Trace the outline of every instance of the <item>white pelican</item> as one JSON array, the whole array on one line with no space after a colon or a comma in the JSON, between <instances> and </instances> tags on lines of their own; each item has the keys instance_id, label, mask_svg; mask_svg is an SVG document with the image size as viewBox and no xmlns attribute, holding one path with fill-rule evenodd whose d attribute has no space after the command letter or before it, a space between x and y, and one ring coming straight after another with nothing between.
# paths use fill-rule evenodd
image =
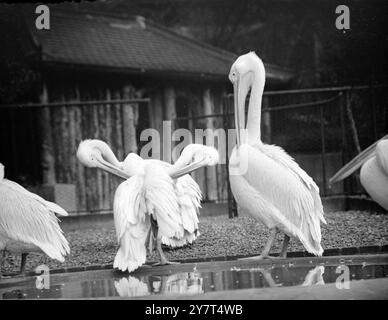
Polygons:
<instances>
[{"instance_id":1,"label":"white pelican","mask_svg":"<svg viewBox=\"0 0 388 320\"><path fill-rule=\"evenodd\" d=\"M310 176L279 146L262 144L260 131L261 117L261 103L265 82L265 69L262 61L253 51L239 57L232 66L228 77L234 86L235 112L235 118L237 133L237 144L232 152L230 160L230 180L232 192L239 206L270 229L271 233L262 253L259 258L267 258L278 229L285 234L283 246L279 257L286 257L287 248L290 237L294 237L300 240L308 252L318 255L322 255L320 222L326 223L323 214L323 209L318 187ZM245 101L250 87L251 89L246 127L247 141L242 142L241 130L245 128ZM237 163L246 163L246 170L238 174L232 174Z\"/></svg>"},{"instance_id":2,"label":"white pelican","mask_svg":"<svg viewBox=\"0 0 388 320\"><path fill-rule=\"evenodd\" d=\"M64 216L68 215L66 211L54 203L45 200L39 196L30 192L18 184L14 182L4 178L4 167L0 162L0 251L7 251L22 254L20 273L24 273L25 269L26 259L29 252L38 252L42 251L51 258L63 262L65 257L70 251L69 246L58 223L55 213ZM2 264L2 256L0 256L0 268Z\"/></svg>"},{"instance_id":3,"label":"white pelican","mask_svg":"<svg viewBox=\"0 0 388 320\"><path fill-rule=\"evenodd\" d=\"M196 144L188 145L174 165L158 160L151 159L145 160L133 153L129 154L123 162L119 162L107 144L99 140L86 140L80 143L77 153L77 158L87 167L97 167L127 180L117 188L114 201L114 217L117 236L120 247L114 262L114 267L124 271L131 272L146 262L146 244L147 236L150 236L150 247L153 247L152 243L153 235L157 238L156 244L160 259L160 264L169 264L161 248L162 243L175 247L191 243L198 237L198 211L200 206L201 196L200 189L196 183L187 173L206 165L215 165L218 161L218 152L213 148Z\"/></svg>"},{"instance_id":4,"label":"white pelican","mask_svg":"<svg viewBox=\"0 0 388 320\"><path fill-rule=\"evenodd\" d=\"M361 167L360 176L360 180L362 185L374 201L375 201L382 207L388 210L388 135L386 135L370 146L358 155L337 172L330 180L331 184L338 182L346 178Z\"/></svg>"}]
</instances>

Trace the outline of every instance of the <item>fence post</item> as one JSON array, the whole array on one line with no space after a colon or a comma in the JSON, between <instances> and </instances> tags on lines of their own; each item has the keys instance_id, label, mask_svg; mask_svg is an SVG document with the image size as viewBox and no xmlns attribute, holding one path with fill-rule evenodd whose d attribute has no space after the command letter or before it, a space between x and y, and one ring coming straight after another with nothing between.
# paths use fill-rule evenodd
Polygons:
<instances>
[{"instance_id":1,"label":"fence post","mask_svg":"<svg viewBox=\"0 0 388 320\"><path fill-rule=\"evenodd\" d=\"M321 153L322 169L323 189L323 196L327 195L326 194L326 170L325 151L325 141L324 122L324 118L323 107L321 104L320 109L320 121L321 141Z\"/></svg>"},{"instance_id":2,"label":"fence post","mask_svg":"<svg viewBox=\"0 0 388 320\"><path fill-rule=\"evenodd\" d=\"M238 216L237 206L231 191L229 175L229 143L227 143L226 146L226 164L227 182L228 204L228 214L229 218L233 218ZM224 100L222 113L223 115L223 123L224 129L228 130L229 124L229 120L228 116L229 112L229 103L230 101L227 96L222 99Z\"/></svg>"},{"instance_id":3,"label":"fence post","mask_svg":"<svg viewBox=\"0 0 388 320\"><path fill-rule=\"evenodd\" d=\"M42 107L40 114L40 125L42 129L42 156L43 180L43 184L54 185L56 181L55 172L55 166L54 153L52 132L51 121L51 113L49 107ZM42 85L42 92L40 98L40 103L44 104L48 104L48 92L47 87L44 82Z\"/></svg>"},{"instance_id":4,"label":"fence post","mask_svg":"<svg viewBox=\"0 0 388 320\"><path fill-rule=\"evenodd\" d=\"M205 176L207 195L207 199L211 201L218 200L217 185L217 177L216 166L212 167L205 167ZM214 105L210 88L205 88L202 93L202 100L203 105L204 115L208 116L206 119L206 129L214 130L214 120L211 116L214 112ZM205 139L208 140L208 138ZM205 142L208 143L208 141Z\"/></svg>"},{"instance_id":5,"label":"fence post","mask_svg":"<svg viewBox=\"0 0 388 320\"><path fill-rule=\"evenodd\" d=\"M123 121L122 130L124 152L125 156L132 152L137 153L138 149L137 144L136 129L138 118L137 120L138 111L137 113L138 105L134 104L128 103L130 104L122 104L122 117ZM135 89L131 85L127 84L123 87L123 92L122 97L127 100L133 98L135 95Z\"/></svg>"},{"instance_id":6,"label":"fence post","mask_svg":"<svg viewBox=\"0 0 388 320\"><path fill-rule=\"evenodd\" d=\"M345 97L342 93L342 97L343 98L339 99L340 103L340 113L341 133L341 150L342 166L344 166L347 161L347 150L346 145L347 147L346 138L345 115L345 107L344 102L346 102L346 99L347 91L345 91ZM347 179L346 178L343 182L343 193L346 195L349 191L349 184Z\"/></svg>"},{"instance_id":7,"label":"fence post","mask_svg":"<svg viewBox=\"0 0 388 320\"><path fill-rule=\"evenodd\" d=\"M271 143L271 115L269 107L269 97L267 96L263 96L263 141L269 144Z\"/></svg>"},{"instance_id":8,"label":"fence post","mask_svg":"<svg viewBox=\"0 0 388 320\"><path fill-rule=\"evenodd\" d=\"M356 147L358 153L361 153L360 143L359 142L357 130L355 122L352 111L351 105L351 101L349 95L349 91L346 91L346 107L347 113L349 120L352 132L354 143Z\"/></svg>"}]
</instances>

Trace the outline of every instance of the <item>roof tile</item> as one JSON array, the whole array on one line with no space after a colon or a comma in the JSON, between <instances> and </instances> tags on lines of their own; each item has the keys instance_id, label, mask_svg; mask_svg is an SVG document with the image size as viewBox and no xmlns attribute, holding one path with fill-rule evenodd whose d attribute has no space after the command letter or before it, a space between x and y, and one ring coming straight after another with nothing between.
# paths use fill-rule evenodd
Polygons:
<instances>
[{"instance_id":1,"label":"roof tile","mask_svg":"<svg viewBox=\"0 0 388 320\"><path fill-rule=\"evenodd\" d=\"M50 30L38 31L35 27L33 21L29 21L30 31L42 46L42 60L49 62L57 62L104 67L120 68L129 71L172 72L208 75L226 79L231 65L237 56L231 53L179 35L173 32L149 22L143 18L132 17L128 19L79 13L57 11L51 13ZM267 64L267 77L280 80L288 75Z\"/></svg>"}]
</instances>

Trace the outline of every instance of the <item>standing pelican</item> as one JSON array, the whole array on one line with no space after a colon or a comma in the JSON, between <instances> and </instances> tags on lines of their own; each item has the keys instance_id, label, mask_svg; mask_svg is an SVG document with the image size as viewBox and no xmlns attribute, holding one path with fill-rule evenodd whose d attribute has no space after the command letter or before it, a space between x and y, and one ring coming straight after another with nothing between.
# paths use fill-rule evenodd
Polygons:
<instances>
[{"instance_id":1,"label":"standing pelican","mask_svg":"<svg viewBox=\"0 0 388 320\"><path fill-rule=\"evenodd\" d=\"M270 229L270 236L259 258L267 258L278 229L285 234L283 246L279 257L286 257L287 248L290 237L294 237L300 240L308 252L318 255L322 255L320 222L326 223L323 214L323 210L318 187L314 182L284 150L277 146L264 144L261 140L261 103L265 82L265 69L262 61L253 51L239 57L232 66L229 75L229 80L233 83L235 104L235 118L237 133L237 146L233 149L230 160L230 181L233 194L239 206ZM241 129L245 129L245 101L250 87L251 90L246 128L247 140L242 142ZM245 170L236 173L235 167L239 163L246 163Z\"/></svg>"},{"instance_id":2,"label":"standing pelican","mask_svg":"<svg viewBox=\"0 0 388 320\"><path fill-rule=\"evenodd\" d=\"M29 252L38 252L42 251L51 258L63 262L65 257L70 251L69 246L58 223L55 213L64 216L68 215L66 211L54 203L45 200L39 196L30 192L18 184L14 182L4 178L4 166L0 163L0 251L8 251L22 254L20 273L24 273L26 263L26 259ZM2 264L2 256L0 256L0 268Z\"/></svg>"},{"instance_id":3,"label":"standing pelican","mask_svg":"<svg viewBox=\"0 0 388 320\"><path fill-rule=\"evenodd\" d=\"M198 210L200 206L201 195L199 187L187 173L206 165L215 165L218 161L218 152L213 148L196 144L192 144L186 147L174 165L154 159L145 160L133 153L129 154L123 162L119 162L107 144L99 140L84 140L80 145L77 152L78 159L86 166L99 168L126 179L116 190L114 202L114 215L116 232L120 247L114 262L114 267L123 271L127 270L131 272L146 262L146 242L151 230L150 243L155 235L161 265L171 263L166 258L161 247L162 243L175 247L191 243L198 237Z\"/></svg>"},{"instance_id":4,"label":"standing pelican","mask_svg":"<svg viewBox=\"0 0 388 320\"><path fill-rule=\"evenodd\" d=\"M382 207L388 210L388 135L386 135L370 146L358 155L337 172L330 180L331 184L338 182L346 178L361 167L360 176L360 180L362 185L374 201L375 201Z\"/></svg>"}]
</instances>

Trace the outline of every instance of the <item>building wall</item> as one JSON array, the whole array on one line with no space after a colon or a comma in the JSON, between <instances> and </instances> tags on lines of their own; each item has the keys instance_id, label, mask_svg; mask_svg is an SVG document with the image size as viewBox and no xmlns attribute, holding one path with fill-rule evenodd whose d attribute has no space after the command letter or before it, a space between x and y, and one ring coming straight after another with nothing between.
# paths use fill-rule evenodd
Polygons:
<instances>
[{"instance_id":1,"label":"building wall","mask_svg":"<svg viewBox=\"0 0 388 320\"><path fill-rule=\"evenodd\" d=\"M80 142L85 139L98 139L106 141L121 162L130 151L140 153L142 147L146 142L140 142L140 131L148 127L158 129L163 140L162 126L163 120L172 120L172 129L180 127L193 129L198 128L219 127L217 120L204 120L194 124L192 120L174 121L177 117L218 113L223 112L222 97L224 90L222 85L167 81L163 82L159 81L139 81L129 78L97 79L65 75L54 82L56 74L47 74L43 83L40 98L42 103L52 103L63 102L64 106L56 106L39 109L40 127L42 135L42 165L43 185L35 190L61 205L72 214L102 213L111 210L115 191L118 185L123 180L93 168L87 168L80 164L76 157L76 151ZM204 194L204 199L216 201L227 198L227 173L224 165L217 168L203 169L193 174ZM109 103L101 105L93 104L72 106L67 103L84 101L136 99L150 97L150 103L128 104Z\"/></svg>"}]
</instances>

